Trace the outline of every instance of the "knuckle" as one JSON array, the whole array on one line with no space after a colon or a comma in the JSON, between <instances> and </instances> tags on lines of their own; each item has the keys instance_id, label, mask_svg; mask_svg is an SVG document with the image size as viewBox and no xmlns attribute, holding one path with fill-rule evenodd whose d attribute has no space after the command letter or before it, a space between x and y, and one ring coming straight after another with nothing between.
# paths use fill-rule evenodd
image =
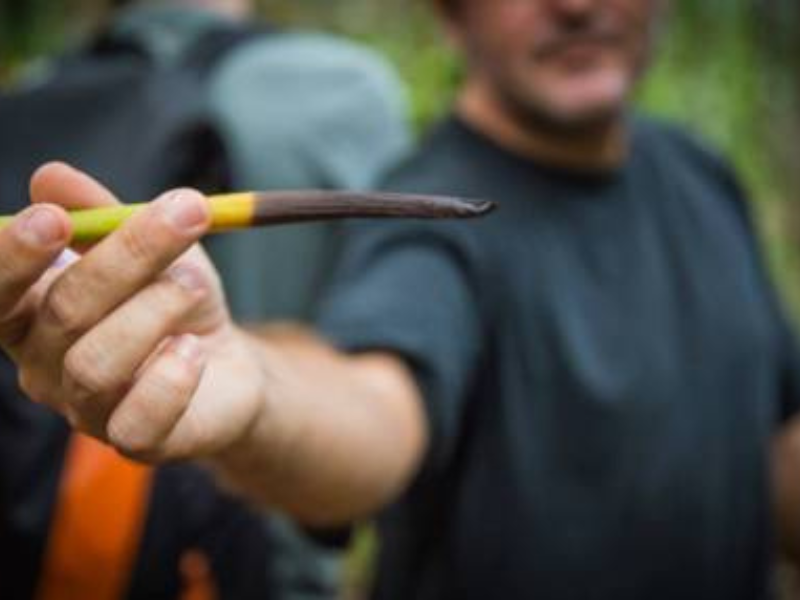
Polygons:
<instances>
[{"instance_id":1,"label":"knuckle","mask_svg":"<svg viewBox=\"0 0 800 600\"><path fill-rule=\"evenodd\" d=\"M126 227L119 231L120 241L125 251L133 261L140 262L150 262L154 253L152 244L142 232L138 229L130 227Z\"/></svg>"},{"instance_id":2,"label":"knuckle","mask_svg":"<svg viewBox=\"0 0 800 600\"><path fill-rule=\"evenodd\" d=\"M140 436L131 434L133 425L121 419L112 418L107 427L107 436L110 443L122 453L130 458L134 458L137 456L142 456L152 451L151 445L148 440Z\"/></svg>"},{"instance_id":3,"label":"knuckle","mask_svg":"<svg viewBox=\"0 0 800 600\"><path fill-rule=\"evenodd\" d=\"M172 265L166 272L166 278L176 286L183 292L200 293L204 293L210 290L213 284L209 274L199 265L193 262L187 260L183 260Z\"/></svg>"},{"instance_id":4,"label":"knuckle","mask_svg":"<svg viewBox=\"0 0 800 600\"><path fill-rule=\"evenodd\" d=\"M185 288L181 283L173 281L171 278L154 286L152 298L151 299L152 309L164 318L170 320L180 316L190 311L199 301L198 297Z\"/></svg>"},{"instance_id":5,"label":"knuckle","mask_svg":"<svg viewBox=\"0 0 800 600\"><path fill-rule=\"evenodd\" d=\"M100 359L101 353L93 348L92 344L81 344L70 349L64 357L64 378L79 392L86 396L98 395L106 391L110 391L116 387L113 377L108 371L100 366L102 363Z\"/></svg>"},{"instance_id":6,"label":"knuckle","mask_svg":"<svg viewBox=\"0 0 800 600\"><path fill-rule=\"evenodd\" d=\"M23 244L12 241L8 243L3 244L4 256L2 261L0 261L0 280L5 285L17 285L20 280L28 278L30 275L28 271L32 268L33 264L37 262L38 255Z\"/></svg>"},{"instance_id":7,"label":"knuckle","mask_svg":"<svg viewBox=\"0 0 800 600\"><path fill-rule=\"evenodd\" d=\"M196 378L196 374L186 365L177 361L166 361L161 364L147 381L146 386L149 393L165 399L179 399L185 396L194 389Z\"/></svg>"},{"instance_id":8,"label":"knuckle","mask_svg":"<svg viewBox=\"0 0 800 600\"><path fill-rule=\"evenodd\" d=\"M152 301L159 313L171 320L188 315L205 301L212 289L210 283L201 270L192 265L181 265L172 266L160 279L154 287Z\"/></svg>"},{"instance_id":9,"label":"knuckle","mask_svg":"<svg viewBox=\"0 0 800 600\"><path fill-rule=\"evenodd\" d=\"M80 333L88 326L88 319L81 309L80 294L75 285L71 283L71 279L65 278L55 284L45 300L43 311L47 318L66 334L72 336Z\"/></svg>"}]
</instances>

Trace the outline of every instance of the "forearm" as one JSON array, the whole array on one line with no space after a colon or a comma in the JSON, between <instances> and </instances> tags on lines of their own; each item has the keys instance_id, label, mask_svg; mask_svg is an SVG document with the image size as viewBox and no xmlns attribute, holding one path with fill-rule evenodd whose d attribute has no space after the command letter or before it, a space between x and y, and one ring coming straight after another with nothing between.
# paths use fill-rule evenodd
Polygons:
<instances>
[{"instance_id":1,"label":"forearm","mask_svg":"<svg viewBox=\"0 0 800 600\"><path fill-rule=\"evenodd\" d=\"M390 356L374 354L356 357L342 355L310 335L301 336L262 330L251 338L263 365L262 408L245 436L212 461L212 466L228 484L256 502L280 509L309 525L325 526L340 524L371 513L385 504L401 491L415 470L424 448L426 434L421 407L411 375L400 360Z\"/></svg>"},{"instance_id":2,"label":"forearm","mask_svg":"<svg viewBox=\"0 0 800 600\"><path fill-rule=\"evenodd\" d=\"M794 419L780 434L775 441L773 451L773 463L775 510L781 549L796 565L800 565L800 417Z\"/></svg>"}]
</instances>

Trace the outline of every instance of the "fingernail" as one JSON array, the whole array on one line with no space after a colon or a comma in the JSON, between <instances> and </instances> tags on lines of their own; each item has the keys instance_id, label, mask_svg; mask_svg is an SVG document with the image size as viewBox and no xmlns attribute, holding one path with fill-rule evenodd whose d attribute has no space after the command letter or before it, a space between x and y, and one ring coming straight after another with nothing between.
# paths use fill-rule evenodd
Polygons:
<instances>
[{"instance_id":1,"label":"fingernail","mask_svg":"<svg viewBox=\"0 0 800 600\"><path fill-rule=\"evenodd\" d=\"M190 231L206 224L208 219L207 210L205 203L201 195L195 192L184 190L179 190L166 197L163 201L163 208L165 217L175 227L186 231Z\"/></svg>"},{"instance_id":2,"label":"fingernail","mask_svg":"<svg viewBox=\"0 0 800 600\"><path fill-rule=\"evenodd\" d=\"M52 268L59 269L65 268L71 265L79 260L80 256L79 254L69 248L67 248L58 256L51 266Z\"/></svg>"},{"instance_id":3,"label":"fingernail","mask_svg":"<svg viewBox=\"0 0 800 600\"><path fill-rule=\"evenodd\" d=\"M195 363L199 361L202 355L202 349L198 338L193 335L187 334L179 337L175 342L173 350L178 357L189 363Z\"/></svg>"},{"instance_id":4,"label":"fingernail","mask_svg":"<svg viewBox=\"0 0 800 600\"><path fill-rule=\"evenodd\" d=\"M26 242L32 245L43 246L50 246L62 240L66 237L66 233L63 222L49 209L44 207L34 207L23 216L19 225L18 231L22 239Z\"/></svg>"},{"instance_id":5,"label":"fingernail","mask_svg":"<svg viewBox=\"0 0 800 600\"><path fill-rule=\"evenodd\" d=\"M205 277L198 270L187 265L177 265L168 270L168 276L180 287L188 291L195 291L207 288Z\"/></svg>"}]
</instances>

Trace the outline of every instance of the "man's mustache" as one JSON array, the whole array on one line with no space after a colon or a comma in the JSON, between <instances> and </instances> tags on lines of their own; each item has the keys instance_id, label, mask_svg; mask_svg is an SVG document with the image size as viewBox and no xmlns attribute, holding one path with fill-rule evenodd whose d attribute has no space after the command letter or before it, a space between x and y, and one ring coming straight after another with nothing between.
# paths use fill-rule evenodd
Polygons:
<instances>
[{"instance_id":1,"label":"man's mustache","mask_svg":"<svg viewBox=\"0 0 800 600\"><path fill-rule=\"evenodd\" d=\"M582 44L604 46L619 46L624 42L625 36L615 27L599 27L590 25L581 30L560 31L547 34L535 40L532 54L536 58L548 58L567 50L576 45Z\"/></svg>"}]
</instances>

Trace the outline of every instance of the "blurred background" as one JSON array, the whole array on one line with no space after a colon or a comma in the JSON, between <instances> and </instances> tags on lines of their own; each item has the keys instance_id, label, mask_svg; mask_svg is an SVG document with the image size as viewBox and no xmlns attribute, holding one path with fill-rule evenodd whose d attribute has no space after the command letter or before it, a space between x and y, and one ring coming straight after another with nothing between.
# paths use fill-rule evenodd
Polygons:
<instances>
[{"instance_id":1,"label":"blurred background","mask_svg":"<svg viewBox=\"0 0 800 600\"><path fill-rule=\"evenodd\" d=\"M672 0L670 20L663 33L657 61L641 89L638 102L646 110L684 123L691 129L712 141L735 163L755 201L754 210L770 260L794 317L800 317L800 100L800 2L796 0ZM408 87L410 115L416 131L420 133L444 111L460 78L459 69L424 0L261 0L263 18L283 26L322 29L350 36L382 52L397 68ZM71 44L103 18L103 0L0 0L0 86L7 84L38 59ZM370 553L370 535L365 535L357 548L352 589L363 587L364 562Z\"/></svg>"}]
</instances>

